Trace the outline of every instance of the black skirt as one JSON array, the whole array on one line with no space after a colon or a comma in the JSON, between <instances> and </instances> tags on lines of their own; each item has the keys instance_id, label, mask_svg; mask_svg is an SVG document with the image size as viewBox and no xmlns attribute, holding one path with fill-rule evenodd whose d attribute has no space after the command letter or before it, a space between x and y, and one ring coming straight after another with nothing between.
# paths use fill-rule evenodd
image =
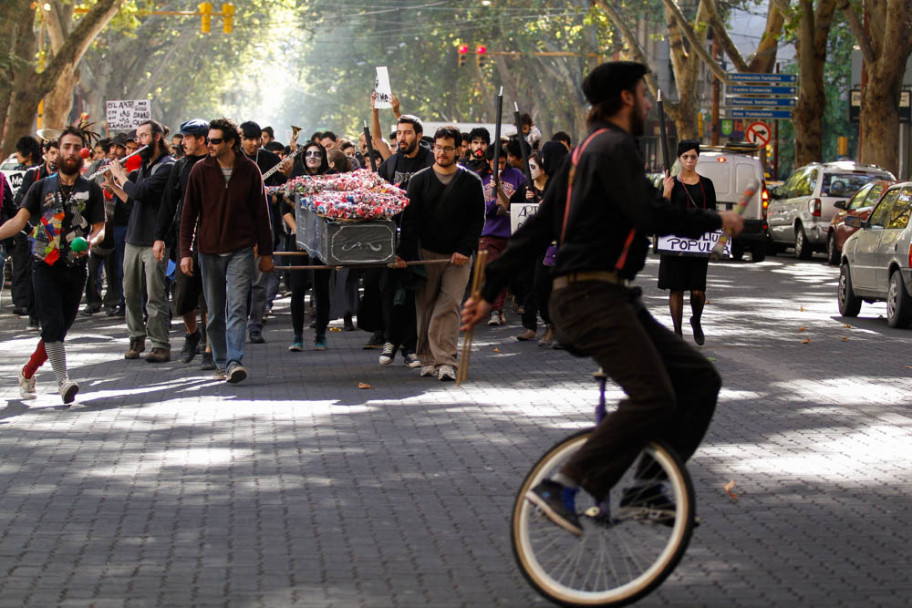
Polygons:
<instances>
[{"instance_id":1,"label":"black skirt","mask_svg":"<svg viewBox=\"0 0 912 608\"><path fill-rule=\"evenodd\" d=\"M662 255L660 261L658 288L675 291L705 291L709 257Z\"/></svg>"}]
</instances>

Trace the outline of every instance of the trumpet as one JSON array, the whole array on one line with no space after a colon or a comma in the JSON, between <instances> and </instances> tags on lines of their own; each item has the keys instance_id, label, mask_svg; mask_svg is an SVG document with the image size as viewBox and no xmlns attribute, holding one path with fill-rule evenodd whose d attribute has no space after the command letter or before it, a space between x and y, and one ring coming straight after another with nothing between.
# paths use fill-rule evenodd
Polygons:
<instances>
[{"instance_id":1,"label":"trumpet","mask_svg":"<svg viewBox=\"0 0 912 608\"><path fill-rule=\"evenodd\" d=\"M90 175L85 178L90 181L110 170L111 166L110 164L106 164L97 171ZM139 154L149 146L147 145L143 145L132 153L119 160L120 163L123 163L130 158Z\"/></svg>"}]
</instances>

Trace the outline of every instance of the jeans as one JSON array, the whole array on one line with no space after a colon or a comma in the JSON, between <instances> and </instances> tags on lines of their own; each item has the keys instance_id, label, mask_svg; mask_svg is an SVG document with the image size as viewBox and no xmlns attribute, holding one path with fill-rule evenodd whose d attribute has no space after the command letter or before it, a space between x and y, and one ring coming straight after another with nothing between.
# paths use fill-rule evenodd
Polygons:
<instances>
[{"instance_id":1,"label":"jeans","mask_svg":"<svg viewBox=\"0 0 912 608\"><path fill-rule=\"evenodd\" d=\"M255 264L250 296L249 315L247 327L249 332L262 332L265 313L267 306L268 297L267 296L268 284L275 273L262 273Z\"/></svg>"},{"instance_id":2,"label":"jeans","mask_svg":"<svg viewBox=\"0 0 912 608\"><path fill-rule=\"evenodd\" d=\"M153 348L169 349L170 312L167 295L165 271L167 262L158 262L153 255L152 247L135 246L128 243L125 248L123 267L124 271L123 287L126 304L126 320L130 339L150 337ZM148 321L143 324L143 295L145 295L146 310L148 314Z\"/></svg>"},{"instance_id":3,"label":"jeans","mask_svg":"<svg viewBox=\"0 0 912 608\"><path fill-rule=\"evenodd\" d=\"M577 282L551 293L550 310L558 340L573 353L592 357L610 378L622 388L628 397L619 403L617 410L605 417L586 442L562 468L561 472L578 483L597 500L601 500L632 463L644 445L651 439L664 439L685 462L697 449L711 421L722 381L714 367L706 358L654 319L640 300L641 290L603 282Z\"/></svg>"},{"instance_id":4,"label":"jeans","mask_svg":"<svg viewBox=\"0 0 912 608\"><path fill-rule=\"evenodd\" d=\"M247 314L247 297L252 285L255 267L253 248L248 247L224 255L199 253L199 260L205 298L208 310L207 333L212 349L214 361L219 369L225 369L232 362L242 363L246 336Z\"/></svg>"}]
</instances>

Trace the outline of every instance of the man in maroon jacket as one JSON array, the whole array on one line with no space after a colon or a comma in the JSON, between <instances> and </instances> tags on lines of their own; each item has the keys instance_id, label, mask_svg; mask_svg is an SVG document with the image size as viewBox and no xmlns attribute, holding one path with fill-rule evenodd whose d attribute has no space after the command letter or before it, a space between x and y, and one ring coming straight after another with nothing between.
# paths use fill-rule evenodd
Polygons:
<instances>
[{"instance_id":1,"label":"man in maroon jacket","mask_svg":"<svg viewBox=\"0 0 912 608\"><path fill-rule=\"evenodd\" d=\"M247 371L242 365L246 335L247 299L254 273L254 256L260 256L259 270L270 273L273 269L273 241L268 206L260 169L240 151L238 128L228 119L216 119L209 124L209 156L195 165L190 174L180 222L181 271L191 277L195 271L191 249L194 233L197 237L199 264L208 311L207 330L217 368L216 377L236 384L246 379Z\"/></svg>"}]
</instances>

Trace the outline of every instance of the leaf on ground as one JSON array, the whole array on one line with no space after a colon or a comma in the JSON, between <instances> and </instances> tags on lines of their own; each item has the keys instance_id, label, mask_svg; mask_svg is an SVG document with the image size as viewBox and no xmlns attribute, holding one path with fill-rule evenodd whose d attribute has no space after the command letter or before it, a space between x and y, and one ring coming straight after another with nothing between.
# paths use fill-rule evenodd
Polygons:
<instances>
[{"instance_id":1,"label":"leaf on ground","mask_svg":"<svg viewBox=\"0 0 912 608\"><path fill-rule=\"evenodd\" d=\"M811 339L810 338L806 338L799 343L803 344L807 344L811 343Z\"/></svg>"},{"instance_id":2,"label":"leaf on ground","mask_svg":"<svg viewBox=\"0 0 912 608\"><path fill-rule=\"evenodd\" d=\"M336 327L330 327L329 330L331 332L342 332L342 328Z\"/></svg>"},{"instance_id":3,"label":"leaf on ground","mask_svg":"<svg viewBox=\"0 0 912 608\"><path fill-rule=\"evenodd\" d=\"M737 484L734 480L730 480L728 483L724 484L723 489L731 499L734 502L738 502L739 496L734 492L734 488L735 488Z\"/></svg>"},{"instance_id":4,"label":"leaf on ground","mask_svg":"<svg viewBox=\"0 0 912 608\"><path fill-rule=\"evenodd\" d=\"M358 385L358 388L361 389L372 389L372 385L367 383L360 382Z\"/></svg>"},{"instance_id":5,"label":"leaf on ground","mask_svg":"<svg viewBox=\"0 0 912 608\"><path fill-rule=\"evenodd\" d=\"M843 327L847 329L852 329L853 327L852 325L848 324L844 324Z\"/></svg>"},{"instance_id":6,"label":"leaf on ground","mask_svg":"<svg viewBox=\"0 0 912 608\"><path fill-rule=\"evenodd\" d=\"M906 365L908 366L903 366L907 369L912 369L912 365Z\"/></svg>"},{"instance_id":7,"label":"leaf on ground","mask_svg":"<svg viewBox=\"0 0 912 608\"><path fill-rule=\"evenodd\" d=\"M498 353L502 352L500 350L500 349L495 347L493 350L493 352Z\"/></svg>"},{"instance_id":8,"label":"leaf on ground","mask_svg":"<svg viewBox=\"0 0 912 608\"><path fill-rule=\"evenodd\" d=\"M803 332L807 331L807 328L805 326L801 326L798 328L798 332Z\"/></svg>"},{"instance_id":9,"label":"leaf on ground","mask_svg":"<svg viewBox=\"0 0 912 608\"><path fill-rule=\"evenodd\" d=\"M802 305L800 308L800 312L805 312L805 309Z\"/></svg>"},{"instance_id":10,"label":"leaf on ground","mask_svg":"<svg viewBox=\"0 0 912 608\"><path fill-rule=\"evenodd\" d=\"M848 340L848 336L844 336L843 338L842 336L842 341L844 341L844 342Z\"/></svg>"}]
</instances>

